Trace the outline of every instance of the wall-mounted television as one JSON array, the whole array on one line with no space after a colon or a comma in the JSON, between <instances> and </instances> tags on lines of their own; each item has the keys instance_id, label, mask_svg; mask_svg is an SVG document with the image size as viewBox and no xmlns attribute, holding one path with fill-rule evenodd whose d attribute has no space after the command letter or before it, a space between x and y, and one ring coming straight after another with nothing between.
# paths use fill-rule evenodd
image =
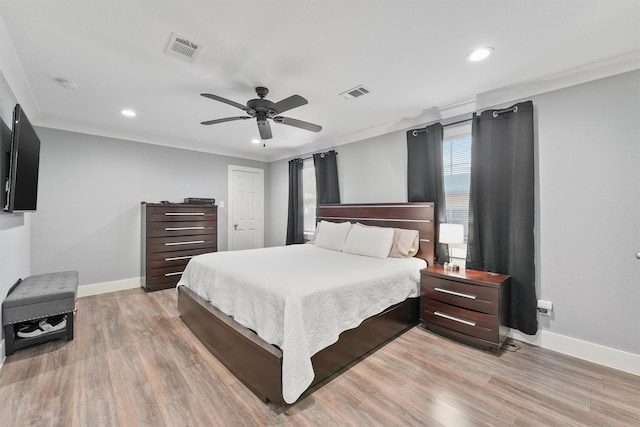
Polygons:
<instances>
[{"instance_id":1,"label":"wall-mounted television","mask_svg":"<svg viewBox=\"0 0 640 427\"><path fill-rule=\"evenodd\" d=\"M20 105L16 105L13 116L10 150L3 149L6 163L8 160L8 166L4 186L5 193L4 208L5 212L35 211L37 206L40 141L34 129Z\"/></svg>"}]
</instances>

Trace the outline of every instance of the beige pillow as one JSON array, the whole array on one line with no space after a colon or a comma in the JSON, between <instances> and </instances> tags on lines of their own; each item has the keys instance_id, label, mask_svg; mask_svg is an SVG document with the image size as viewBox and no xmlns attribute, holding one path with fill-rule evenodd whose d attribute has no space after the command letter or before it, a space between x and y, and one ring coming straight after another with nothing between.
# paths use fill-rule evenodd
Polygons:
<instances>
[{"instance_id":1,"label":"beige pillow","mask_svg":"<svg viewBox=\"0 0 640 427\"><path fill-rule=\"evenodd\" d=\"M394 233L392 246L389 255L389 257L401 258L412 257L416 255L419 249L419 232L416 230L394 228Z\"/></svg>"}]
</instances>

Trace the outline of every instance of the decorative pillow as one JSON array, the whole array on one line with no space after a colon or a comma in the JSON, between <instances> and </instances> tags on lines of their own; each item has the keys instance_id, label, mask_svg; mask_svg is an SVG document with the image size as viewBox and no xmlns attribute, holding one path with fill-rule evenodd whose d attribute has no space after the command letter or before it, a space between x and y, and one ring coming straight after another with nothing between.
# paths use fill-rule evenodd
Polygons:
<instances>
[{"instance_id":1,"label":"decorative pillow","mask_svg":"<svg viewBox=\"0 0 640 427\"><path fill-rule=\"evenodd\" d=\"M419 249L419 232L416 230L394 228L393 243L388 257L403 258L412 257L416 255Z\"/></svg>"},{"instance_id":2,"label":"decorative pillow","mask_svg":"<svg viewBox=\"0 0 640 427\"><path fill-rule=\"evenodd\" d=\"M315 240L315 245L322 248L340 251L342 250L351 226L350 222L335 223L326 221L321 221L318 225L318 231Z\"/></svg>"},{"instance_id":3,"label":"decorative pillow","mask_svg":"<svg viewBox=\"0 0 640 427\"><path fill-rule=\"evenodd\" d=\"M373 257L380 258L385 258L389 255L393 240L394 230L391 228L364 226L360 224L354 224L351 228L344 244L342 251L348 253Z\"/></svg>"}]
</instances>

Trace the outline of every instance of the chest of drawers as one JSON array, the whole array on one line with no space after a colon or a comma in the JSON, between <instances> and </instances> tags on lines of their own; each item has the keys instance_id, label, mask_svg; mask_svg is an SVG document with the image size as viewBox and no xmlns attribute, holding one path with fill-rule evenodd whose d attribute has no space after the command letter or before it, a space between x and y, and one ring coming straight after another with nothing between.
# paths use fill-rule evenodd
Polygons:
<instances>
[{"instance_id":1,"label":"chest of drawers","mask_svg":"<svg viewBox=\"0 0 640 427\"><path fill-rule=\"evenodd\" d=\"M473 270L450 271L438 265L421 270L421 302L420 319L427 328L440 334L483 348L500 348L508 331L507 320L509 297L510 276Z\"/></svg>"},{"instance_id":2,"label":"chest of drawers","mask_svg":"<svg viewBox=\"0 0 640 427\"><path fill-rule=\"evenodd\" d=\"M177 284L186 265L191 258L197 255L217 251L217 205L165 204L155 204L142 202L142 285L146 290L151 291L173 287Z\"/></svg>"}]
</instances>

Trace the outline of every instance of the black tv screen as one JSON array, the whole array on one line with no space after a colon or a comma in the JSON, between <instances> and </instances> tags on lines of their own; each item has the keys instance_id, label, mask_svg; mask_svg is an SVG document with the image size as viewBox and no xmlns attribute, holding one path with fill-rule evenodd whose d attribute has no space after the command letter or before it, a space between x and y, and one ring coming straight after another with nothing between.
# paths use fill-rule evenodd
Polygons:
<instances>
[{"instance_id":1,"label":"black tv screen","mask_svg":"<svg viewBox=\"0 0 640 427\"><path fill-rule=\"evenodd\" d=\"M8 180L6 186L6 203L4 210L8 212L21 211L35 211L37 205L40 141L34 129L20 105L15 106L13 120L13 129L11 143L10 160Z\"/></svg>"}]
</instances>

